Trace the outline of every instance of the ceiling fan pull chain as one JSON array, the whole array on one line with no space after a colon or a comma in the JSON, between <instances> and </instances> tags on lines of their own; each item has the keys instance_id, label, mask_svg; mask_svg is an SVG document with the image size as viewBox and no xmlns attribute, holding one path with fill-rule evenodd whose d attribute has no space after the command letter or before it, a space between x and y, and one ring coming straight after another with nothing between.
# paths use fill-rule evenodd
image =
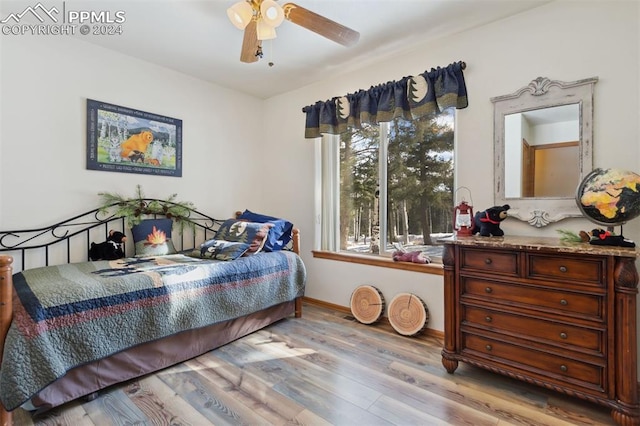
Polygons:
<instances>
[{"instance_id":1,"label":"ceiling fan pull chain","mask_svg":"<svg viewBox=\"0 0 640 426\"><path fill-rule=\"evenodd\" d=\"M272 40L269 40L269 61L268 63L269 67L273 67L275 65L273 61L273 45Z\"/></svg>"}]
</instances>

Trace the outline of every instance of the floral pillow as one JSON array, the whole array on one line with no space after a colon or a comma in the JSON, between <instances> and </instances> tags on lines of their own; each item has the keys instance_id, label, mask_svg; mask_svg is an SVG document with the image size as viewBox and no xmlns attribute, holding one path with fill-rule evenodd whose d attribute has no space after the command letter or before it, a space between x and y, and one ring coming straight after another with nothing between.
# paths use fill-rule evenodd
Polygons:
<instances>
[{"instance_id":1,"label":"floral pillow","mask_svg":"<svg viewBox=\"0 0 640 426\"><path fill-rule=\"evenodd\" d=\"M215 235L215 239L233 242L247 243L249 246L246 255L258 253L262 249L269 234L269 229L274 225L269 223L256 223L233 219L229 219L222 224Z\"/></svg>"},{"instance_id":2,"label":"floral pillow","mask_svg":"<svg viewBox=\"0 0 640 426\"><path fill-rule=\"evenodd\" d=\"M247 252L250 246L248 243L224 241L224 240L211 239L203 243L200 247L200 249L195 249L189 256L207 259L213 259L227 261L235 260Z\"/></svg>"},{"instance_id":3,"label":"floral pillow","mask_svg":"<svg viewBox=\"0 0 640 426\"><path fill-rule=\"evenodd\" d=\"M132 227L132 231L135 247L135 257L159 256L177 253L171 240L171 233L173 221L170 219L147 219Z\"/></svg>"}]
</instances>

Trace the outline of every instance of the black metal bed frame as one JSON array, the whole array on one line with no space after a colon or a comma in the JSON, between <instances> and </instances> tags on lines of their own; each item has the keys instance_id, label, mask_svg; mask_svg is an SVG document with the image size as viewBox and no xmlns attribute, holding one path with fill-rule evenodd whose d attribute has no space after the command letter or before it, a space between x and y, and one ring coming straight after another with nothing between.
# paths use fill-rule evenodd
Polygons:
<instances>
[{"instance_id":1,"label":"black metal bed frame","mask_svg":"<svg viewBox=\"0 0 640 426\"><path fill-rule=\"evenodd\" d=\"M109 208L117 206L117 203L106 208L102 207L94 209L46 227L20 230L0 231L0 254L6 254L14 257L13 272L18 272L24 269L55 264L88 261L91 242L100 242L105 241L111 229L126 233L129 241L133 241L130 230L127 225L127 218L110 213ZM172 232L172 242L178 251L192 250L213 236L224 220L215 219L194 209L187 209L188 213L185 217L188 223L181 227L174 226ZM176 204L168 201L149 198L143 198L144 202L160 201L165 204ZM151 218L164 217L161 213L144 216ZM125 243L125 255L132 255L133 248L128 251Z\"/></svg>"}]
</instances>

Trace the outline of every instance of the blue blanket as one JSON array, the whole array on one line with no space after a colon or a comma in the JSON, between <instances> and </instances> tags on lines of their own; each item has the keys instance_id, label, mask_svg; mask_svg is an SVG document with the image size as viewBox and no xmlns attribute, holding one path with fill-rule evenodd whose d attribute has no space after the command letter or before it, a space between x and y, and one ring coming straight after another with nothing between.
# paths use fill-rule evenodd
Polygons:
<instances>
[{"instance_id":1,"label":"blue blanket","mask_svg":"<svg viewBox=\"0 0 640 426\"><path fill-rule=\"evenodd\" d=\"M18 407L47 385L64 375L71 368L100 359L133 346L184 331L240 317L303 295L306 275L302 260L294 253L282 252L262 253L229 262L199 259L179 254L152 258L132 258L61 265L27 270L14 275L14 318L5 342L4 356L0 371L0 399L8 411Z\"/></svg>"}]
</instances>

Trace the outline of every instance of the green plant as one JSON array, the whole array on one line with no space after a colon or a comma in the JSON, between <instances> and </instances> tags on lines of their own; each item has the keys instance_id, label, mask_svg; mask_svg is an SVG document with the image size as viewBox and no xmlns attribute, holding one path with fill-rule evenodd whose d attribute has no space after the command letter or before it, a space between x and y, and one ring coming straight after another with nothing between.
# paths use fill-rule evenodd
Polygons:
<instances>
[{"instance_id":1,"label":"green plant","mask_svg":"<svg viewBox=\"0 0 640 426\"><path fill-rule=\"evenodd\" d=\"M563 229L557 229L556 231L561 235L560 237L560 241L565 242L584 242L580 235L572 231Z\"/></svg>"},{"instance_id":2,"label":"green plant","mask_svg":"<svg viewBox=\"0 0 640 426\"><path fill-rule=\"evenodd\" d=\"M136 195L132 198L126 198L117 193L101 192L97 194L101 197L102 205L99 209L100 212L105 213L109 212L116 216L125 217L129 226L133 226L141 222L146 216L155 215L161 215L174 220L181 230L186 225L194 228L194 223L190 218L191 213L196 207L190 202L177 201L177 194L173 194L166 199L147 199L139 183L136 187Z\"/></svg>"}]
</instances>

